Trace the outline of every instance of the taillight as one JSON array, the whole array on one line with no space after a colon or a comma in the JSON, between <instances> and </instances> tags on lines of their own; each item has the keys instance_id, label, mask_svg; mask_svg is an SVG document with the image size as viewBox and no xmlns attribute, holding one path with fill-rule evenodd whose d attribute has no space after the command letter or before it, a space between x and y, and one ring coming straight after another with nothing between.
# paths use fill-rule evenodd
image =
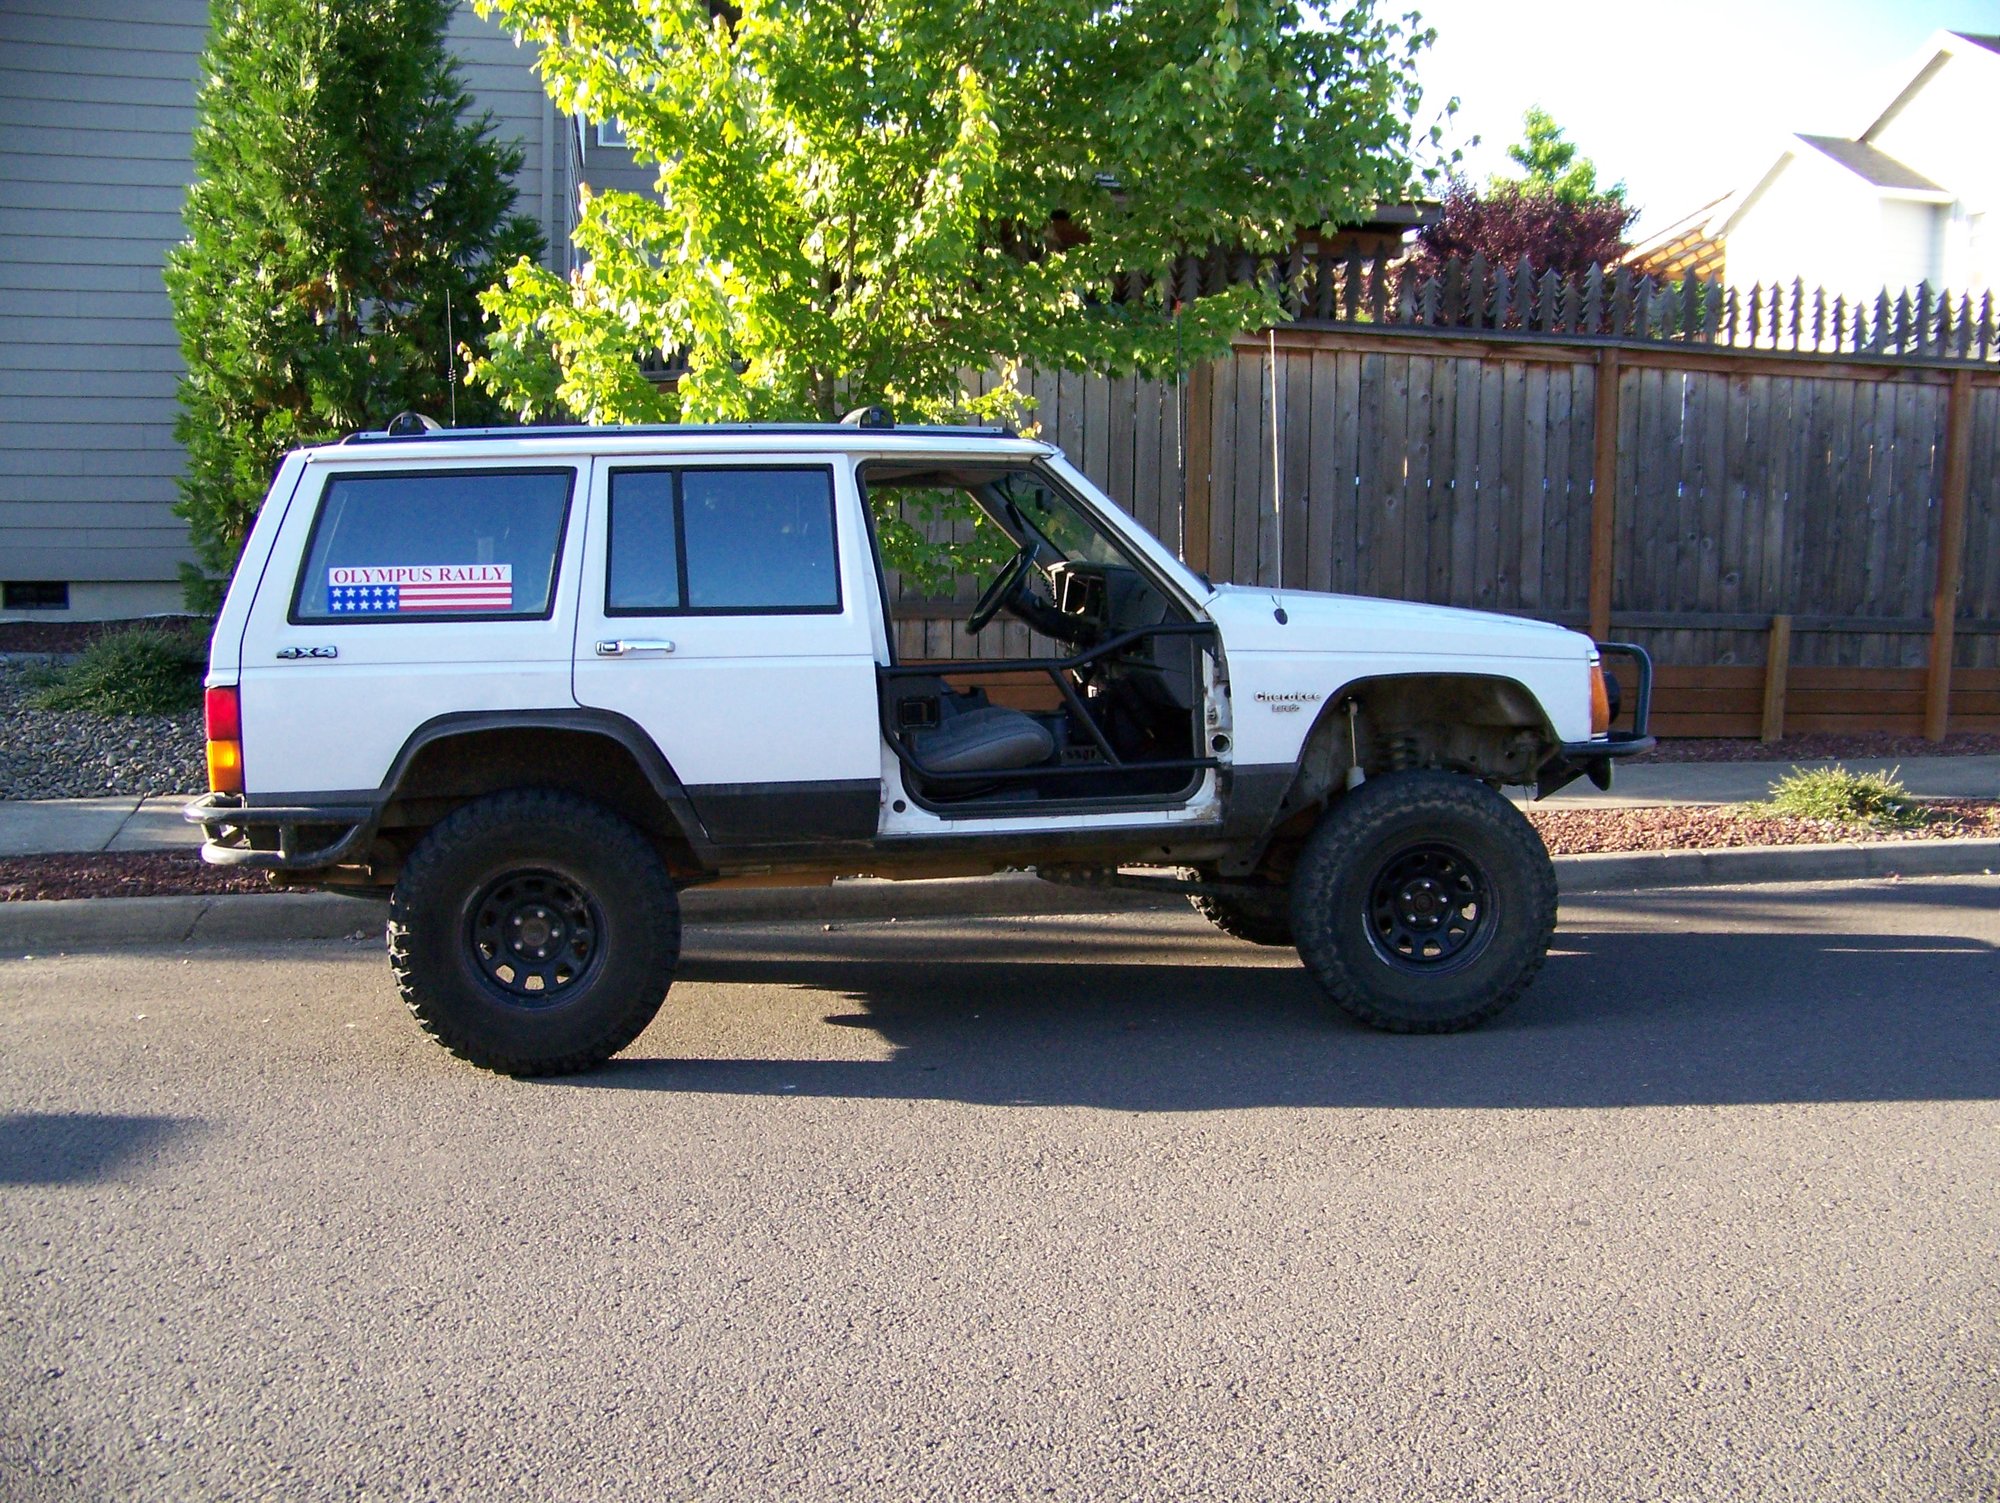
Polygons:
<instances>
[{"instance_id":1,"label":"taillight","mask_svg":"<svg viewBox=\"0 0 2000 1503\"><path fill-rule=\"evenodd\" d=\"M1600 662L1592 662L1591 667L1590 687L1591 705L1591 732L1593 736L1603 734L1609 730L1612 718L1609 693L1603 668Z\"/></svg>"},{"instance_id":2,"label":"taillight","mask_svg":"<svg viewBox=\"0 0 2000 1503\"><path fill-rule=\"evenodd\" d=\"M241 793L244 789L239 690L234 686L207 688L204 701L209 786L213 793Z\"/></svg>"}]
</instances>

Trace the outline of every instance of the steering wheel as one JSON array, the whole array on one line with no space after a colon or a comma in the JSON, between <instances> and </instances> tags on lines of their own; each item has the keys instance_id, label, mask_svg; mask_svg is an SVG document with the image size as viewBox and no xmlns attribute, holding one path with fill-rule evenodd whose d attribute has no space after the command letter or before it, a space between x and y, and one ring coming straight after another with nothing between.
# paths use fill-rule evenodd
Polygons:
<instances>
[{"instance_id":1,"label":"steering wheel","mask_svg":"<svg viewBox=\"0 0 2000 1503\"><path fill-rule=\"evenodd\" d=\"M1028 587L1038 550L1033 543L1021 548L980 595L967 620L967 631L976 634L989 625L1000 611L1019 600Z\"/></svg>"}]
</instances>

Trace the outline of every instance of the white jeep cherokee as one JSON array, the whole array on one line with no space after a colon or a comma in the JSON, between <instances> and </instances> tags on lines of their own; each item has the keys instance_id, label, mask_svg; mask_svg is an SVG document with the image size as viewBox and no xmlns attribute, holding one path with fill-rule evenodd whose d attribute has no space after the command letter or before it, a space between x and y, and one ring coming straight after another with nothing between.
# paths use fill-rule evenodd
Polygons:
<instances>
[{"instance_id":1,"label":"white jeep cherokee","mask_svg":"<svg viewBox=\"0 0 2000 1503\"><path fill-rule=\"evenodd\" d=\"M661 1006L680 948L677 890L698 884L815 885L846 874L928 878L1032 867L1045 877L1184 891L1225 932L1257 943L1292 944L1333 1003L1380 1028L1435 1032L1471 1026L1513 1001L1540 967L1556 921L1556 884L1546 849L1500 787L1554 788L1647 746L1648 660L1625 646L1638 674L1631 730L1611 732L1617 700L1590 639L1550 624L1416 604L1212 584L1186 567L1047 444L996 430L895 427L873 412L842 425L444 431L404 425L287 456L255 524L216 629L207 692L211 793L189 808L211 863L271 868L286 884L389 890L391 962L409 1008L438 1041L474 1063L520 1075L586 1069L631 1043ZM971 611L974 633L1008 611L1066 647L1060 658L899 663L869 501L946 492L980 509L1018 548ZM997 674L1020 709L988 697Z\"/></svg>"}]
</instances>

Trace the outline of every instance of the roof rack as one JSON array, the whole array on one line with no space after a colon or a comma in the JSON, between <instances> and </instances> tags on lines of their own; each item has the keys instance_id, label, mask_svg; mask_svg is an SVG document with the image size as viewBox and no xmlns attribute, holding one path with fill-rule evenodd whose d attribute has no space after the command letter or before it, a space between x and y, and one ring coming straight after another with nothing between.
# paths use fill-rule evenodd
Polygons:
<instances>
[{"instance_id":1,"label":"roof rack","mask_svg":"<svg viewBox=\"0 0 2000 1503\"><path fill-rule=\"evenodd\" d=\"M858 433L1012 440L1021 437L1012 427L1003 425L932 425L881 423L744 422L707 424L557 425L467 428L417 428L400 418L388 429L353 432L339 440L340 445L381 445L411 443L467 442L486 439L597 436L691 436L739 434L819 436L849 440Z\"/></svg>"}]
</instances>

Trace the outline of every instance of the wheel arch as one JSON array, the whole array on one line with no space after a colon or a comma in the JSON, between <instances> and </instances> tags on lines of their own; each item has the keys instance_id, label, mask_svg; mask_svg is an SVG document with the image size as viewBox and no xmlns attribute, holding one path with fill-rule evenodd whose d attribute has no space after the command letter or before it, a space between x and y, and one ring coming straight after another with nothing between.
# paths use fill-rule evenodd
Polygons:
<instances>
[{"instance_id":1,"label":"wheel arch","mask_svg":"<svg viewBox=\"0 0 2000 1503\"><path fill-rule=\"evenodd\" d=\"M1495 783L1533 783L1536 771L1561 747L1550 716L1527 684L1506 675L1466 673L1394 673L1352 678L1326 697L1267 819L1249 861L1254 865L1287 835L1303 836L1319 813L1345 790L1350 769L1358 764L1365 777L1420 767L1455 772ZM1240 858L1225 864L1227 869L1249 869Z\"/></svg>"},{"instance_id":2,"label":"wheel arch","mask_svg":"<svg viewBox=\"0 0 2000 1503\"><path fill-rule=\"evenodd\" d=\"M676 875L688 875L706 865L707 835L677 774L642 726L612 711L582 709L549 711L454 712L423 723L404 743L383 783L381 829L420 832L469 799L520 787L551 788L590 798L626 819L652 838Z\"/></svg>"}]
</instances>

